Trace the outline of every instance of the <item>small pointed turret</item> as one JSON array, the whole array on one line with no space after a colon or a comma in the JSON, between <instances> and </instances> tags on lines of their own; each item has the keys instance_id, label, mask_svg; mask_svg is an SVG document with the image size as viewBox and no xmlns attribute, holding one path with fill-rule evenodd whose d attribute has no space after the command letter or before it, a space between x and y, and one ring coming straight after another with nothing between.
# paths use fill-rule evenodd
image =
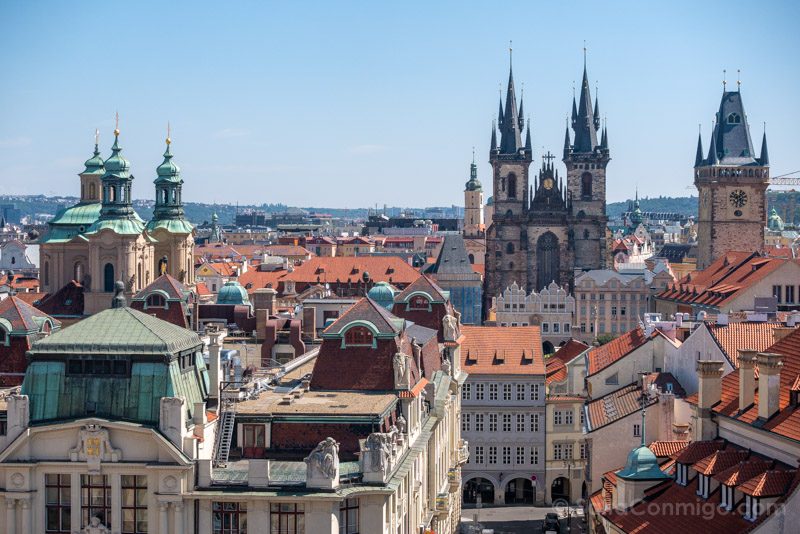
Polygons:
<instances>
[{"instance_id":1,"label":"small pointed turret","mask_svg":"<svg viewBox=\"0 0 800 534\"><path fill-rule=\"evenodd\" d=\"M698 133L698 138L697 149L696 154L695 167L700 167L703 163L703 155L702 140L701 135L702 134Z\"/></svg>"},{"instance_id":2,"label":"small pointed turret","mask_svg":"<svg viewBox=\"0 0 800 534\"><path fill-rule=\"evenodd\" d=\"M525 122L524 119L523 101L521 97L518 113L519 121L519 127L521 131L524 127Z\"/></svg>"},{"instance_id":3,"label":"small pointed turret","mask_svg":"<svg viewBox=\"0 0 800 534\"><path fill-rule=\"evenodd\" d=\"M607 141L607 130L605 126L604 126L602 130L601 141L601 148L606 149L608 148Z\"/></svg>"},{"instance_id":4,"label":"small pointed turret","mask_svg":"<svg viewBox=\"0 0 800 534\"><path fill-rule=\"evenodd\" d=\"M492 129L490 147L490 151L494 151L497 150L497 141L496 124L493 120L492 127Z\"/></svg>"},{"instance_id":5,"label":"small pointed turret","mask_svg":"<svg viewBox=\"0 0 800 534\"><path fill-rule=\"evenodd\" d=\"M573 96L571 119L573 128L576 126L578 115L576 102L574 94Z\"/></svg>"},{"instance_id":6,"label":"small pointed turret","mask_svg":"<svg viewBox=\"0 0 800 534\"><path fill-rule=\"evenodd\" d=\"M708 155L707 159L706 164L710 165L714 165L719 163L719 156L717 152L717 145L716 128L712 129L712 133Z\"/></svg>"},{"instance_id":7,"label":"small pointed turret","mask_svg":"<svg viewBox=\"0 0 800 534\"><path fill-rule=\"evenodd\" d=\"M528 125L526 129L526 140L525 147L526 151L531 152L532 150L532 138L530 128L530 123L528 123Z\"/></svg>"},{"instance_id":8,"label":"small pointed turret","mask_svg":"<svg viewBox=\"0 0 800 534\"><path fill-rule=\"evenodd\" d=\"M598 130L600 127L599 101L599 97L596 91L595 102L593 119L595 130Z\"/></svg>"},{"instance_id":9,"label":"small pointed turret","mask_svg":"<svg viewBox=\"0 0 800 534\"><path fill-rule=\"evenodd\" d=\"M510 67L507 92L505 104L505 108L500 126L500 150L502 154L517 154L522 146L522 141L521 130L518 112L513 74L513 70Z\"/></svg>"},{"instance_id":10,"label":"small pointed turret","mask_svg":"<svg viewBox=\"0 0 800 534\"><path fill-rule=\"evenodd\" d=\"M569 127L567 126L565 130L565 138L563 150L565 159L568 155L570 151L571 147L569 131Z\"/></svg>"},{"instance_id":11,"label":"small pointed turret","mask_svg":"<svg viewBox=\"0 0 800 534\"><path fill-rule=\"evenodd\" d=\"M499 101L499 106L498 117L497 122L498 126L502 128L504 116L503 118L503 107L502 98L500 98Z\"/></svg>"},{"instance_id":12,"label":"small pointed turret","mask_svg":"<svg viewBox=\"0 0 800 534\"><path fill-rule=\"evenodd\" d=\"M769 166L769 161L767 143L766 133L765 130L763 134L762 141L761 152L759 160L760 165L765 166Z\"/></svg>"}]
</instances>

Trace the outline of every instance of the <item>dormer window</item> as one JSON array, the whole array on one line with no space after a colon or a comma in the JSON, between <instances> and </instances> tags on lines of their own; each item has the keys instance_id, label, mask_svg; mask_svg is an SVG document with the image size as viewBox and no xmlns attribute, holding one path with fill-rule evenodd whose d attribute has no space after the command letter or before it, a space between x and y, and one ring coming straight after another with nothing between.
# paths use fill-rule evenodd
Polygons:
<instances>
[{"instance_id":1,"label":"dormer window","mask_svg":"<svg viewBox=\"0 0 800 534\"><path fill-rule=\"evenodd\" d=\"M146 300L146 308L166 308L166 300L162 294L155 293L148 296Z\"/></svg>"},{"instance_id":2,"label":"dormer window","mask_svg":"<svg viewBox=\"0 0 800 534\"><path fill-rule=\"evenodd\" d=\"M740 124L741 122L741 116L737 113L733 112L728 115L727 119L727 123L730 124Z\"/></svg>"},{"instance_id":3,"label":"dormer window","mask_svg":"<svg viewBox=\"0 0 800 534\"><path fill-rule=\"evenodd\" d=\"M759 502L758 498L746 494L745 499L745 509L744 518L750 521L754 521L757 519L759 512Z\"/></svg>"},{"instance_id":4,"label":"dormer window","mask_svg":"<svg viewBox=\"0 0 800 534\"><path fill-rule=\"evenodd\" d=\"M9 343L9 336L7 332L4 328L0 327L0 345L8 345Z\"/></svg>"},{"instance_id":5,"label":"dormer window","mask_svg":"<svg viewBox=\"0 0 800 534\"><path fill-rule=\"evenodd\" d=\"M721 507L727 510L731 510L733 506L734 491L733 486L721 485L721 489L720 493L721 497Z\"/></svg>"},{"instance_id":6,"label":"dormer window","mask_svg":"<svg viewBox=\"0 0 800 534\"><path fill-rule=\"evenodd\" d=\"M684 486L688 484L688 467L686 464L676 463L676 480L677 484Z\"/></svg>"},{"instance_id":7,"label":"dormer window","mask_svg":"<svg viewBox=\"0 0 800 534\"><path fill-rule=\"evenodd\" d=\"M373 346L374 341L372 332L367 327L357 326L349 329L345 334L345 347L354 346Z\"/></svg>"},{"instance_id":8,"label":"dormer window","mask_svg":"<svg viewBox=\"0 0 800 534\"><path fill-rule=\"evenodd\" d=\"M700 474L698 477L698 484L697 495L703 498L708 498L710 482L709 477L706 475Z\"/></svg>"},{"instance_id":9,"label":"dormer window","mask_svg":"<svg viewBox=\"0 0 800 534\"><path fill-rule=\"evenodd\" d=\"M426 297L419 295L414 295L409 301L409 309L416 310L429 310L430 306L430 301Z\"/></svg>"}]
</instances>

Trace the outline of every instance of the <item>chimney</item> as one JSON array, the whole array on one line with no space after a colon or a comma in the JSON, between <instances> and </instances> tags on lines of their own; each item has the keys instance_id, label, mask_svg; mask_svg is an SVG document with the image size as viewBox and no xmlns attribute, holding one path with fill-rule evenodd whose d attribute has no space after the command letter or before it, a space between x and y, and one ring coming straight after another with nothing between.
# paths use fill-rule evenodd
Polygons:
<instances>
[{"instance_id":1,"label":"chimney","mask_svg":"<svg viewBox=\"0 0 800 534\"><path fill-rule=\"evenodd\" d=\"M758 353L757 357L757 361L759 369L759 380L758 389L759 393L758 412L759 418L765 420L769 418L779 411L780 381L780 372L783 365L783 356L775 353Z\"/></svg>"},{"instance_id":2,"label":"chimney","mask_svg":"<svg viewBox=\"0 0 800 534\"><path fill-rule=\"evenodd\" d=\"M792 333L796 328L788 326L784 327L782 326L778 326L773 328L773 332L774 344L780 341L787 336Z\"/></svg>"},{"instance_id":3,"label":"chimney","mask_svg":"<svg viewBox=\"0 0 800 534\"><path fill-rule=\"evenodd\" d=\"M720 313L717 315L717 319L716 324L721 326L725 326L729 324L729 319L728 314L724 313Z\"/></svg>"},{"instance_id":4,"label":"chimney","mask_svg":"<svg viewBox=\"0 0 800 534\"><path fill-rule=\"evenodd\" d=\"M220 339L222 334L215 328L209 327L209 336L210 340L209 347L209 375L210 389L209 396L218 400L220 396L219 392L220 368L220 352L221 348Z\"/></svg>"},{"instance_id":5,"label":"chimney","mask_svg":"<svg viewBox=\"0 0 800 534\"><path fill-rule=\"evenodd\" d=\"M756 360L757 350L749 349L740 349L738 357L739 371L739 412L743 411L748 407L754 403L755 381L754 371Z\"/></svg>"},{"instance_id":6,"label":"chimney","mask_svg":"<svg viewBox=\"0 0 800 534\"><path fill-rule=\"evenodd\" d=\"M697 417L696 440L710 440L716 437L717 431L711 420L711 408L721 400L721 380L723 372L723 362L719 361L702 360L698 360L696 367L699 379L699 389L698 396Z\"/></svg>"}]
</instances>

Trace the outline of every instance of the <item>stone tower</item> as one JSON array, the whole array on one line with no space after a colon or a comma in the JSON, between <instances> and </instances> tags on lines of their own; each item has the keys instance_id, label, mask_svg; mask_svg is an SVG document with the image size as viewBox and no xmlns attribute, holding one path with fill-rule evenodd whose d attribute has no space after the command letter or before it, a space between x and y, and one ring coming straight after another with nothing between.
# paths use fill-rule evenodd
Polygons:
<instances>
[{"instance_id":1,"label":"stone tower","mask_svg":"<svg viewBox=\"0 0 800 534\"><path fill-rule=\"evenodd\" d=\"M766 190L769 183L769 160L765 133L762 142L760 157L756 158L740 91L731 91L724 90L712 133L707 158L703 158L702 140L699 136L694 169L694 181L699 193L698 222L698 269L706 268L721 255L730 250L745 251L759 250L763 247L766 218Z\"/></svg>"},{"instance_id":2,"label":"stone tower","mask_svg":"<svg viewBox=\"0 0 800 534\"><path fill-rule=\"evenodd\" d=\"M465 237L482 237L485 231L484 224L483 208L484 202L482 185L477 176L477 168L473 155L473 160L470 166L470 179L465 185L464 194L465 198L464 227L463 232Z\"/></svg>"},{"instance_id":3,"label":"stone tower","mask_svg":"<svg viewBox=\"0 0 800 534\"><path fill-rule=\"evenodd\" d=\"M571 120L571 126L574 133L574 143L570 141L569 126L566 130L563 157L563 161L567 169L567 186L568 196L571 200L575 221L572 226L575 246L575 269L599 269L605 267L606 249L606 168L610 159L606 128L602 130L601 138L598 143L597 133L600 128L599 104L596 97L593 107L590 91L585 60L579 101L577 105L573 97Z\"/></svg>"},{"instance_id":4,"label":"stone tower","mask_svg":"<svg viewBox=\"0 0 800 534\"><path fill-rule=\"evenodd\" d=\"M180 169L172 160L171 139L167 136L164 160L157 168L157 177L154 181L156 197L156 202L152 220L147 223L147 231L155 240L155 262L154 269L155 277L168 274L188 285L194 285L194 275L193 254L194 248L193 225L186 220L182 200L182 189L183 181L180 175Z\"/></svg>"},{"instance_id":5,"label":"stone tower","mask_svg":"<svg viewBox=\"0 0 800 534\"><path fill-rule=\"evenodd\" d=\"M528 127L526 144L521 141L524 124L522 103L517 107L513 73L510 67L505 107L500 101L497 128L493 124L490 151L490 162L493 172L493 193L494 209L491 223L486 235L486 284L484 290L484 311L489 309L492 296L499 295L501 291L514 282L523 287L527 285L527 232L526 228L528 204L529 167L532 161L531 139ZM498 127L500 132L500 143L496 142Z\"/></svg>"}]
</instances>

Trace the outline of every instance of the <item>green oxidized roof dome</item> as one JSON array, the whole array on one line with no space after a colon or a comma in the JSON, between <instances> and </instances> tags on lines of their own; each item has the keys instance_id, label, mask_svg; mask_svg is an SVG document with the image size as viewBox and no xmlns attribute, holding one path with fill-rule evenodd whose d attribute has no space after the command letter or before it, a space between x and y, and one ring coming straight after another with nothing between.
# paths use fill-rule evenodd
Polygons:
<instances>
[{"instance_id":1,"label":"green oxidized roof dome","mask_svg":"<svg viewBox=\"0 0 800 534\"><path fill-rule=\"evenodd\" d=\"M227 281L220 290L217 296L217 304L240 305L250 305L247 292L239 282L235 281Z\"/></svg>"},{"instance_id":2,"label":"green oxidized roof dome","mask_svg":"<svg viewBox=\"0 0 800 534\"><path fill-rule=\"evenodd\" d=\"M112 154L105 162L105 173L103 177L104 179L111 176L127 178L129 176L130 164L125 158L120 155L122 148L120 147L118 142L119 130L115 130L115 139L112 148Z\"/></svg>"},{"instance_id":3,"label":"green oxidized roof dome","mask_svg":"<svg viewBox=\"0 0 800 534\"><path fill-rule=\"evenodd\" d=\"M656 480L669 478L669 476L660 469L656 456L648 447L643 445L632 450L629 454L625 466L621 471L617 472L618 477L628 480Z\"/></svg>"},{"instance_id":4,"label":"green oxidized roof dome","mask_svg":"<svg viewBox=\"0 0 800 534\"><path fill-rule=\"evenodd\" d=\"M164 156L164 160L157 168L157 174L158 176L154 183L175 182L180 182L180 169L172 160L173 156L170 149L170 141L168 137L167 142L167 147Z\"/></svg>"},{"instance_id":5,"label":"green oxidized roof dome","mask_svg":"<svg viewBox=\"0 0 800 534\"><path fill-rule=\"evenodd\" d=\"M100 155L98 144L95 144L94 152L92 157L85 161L85 169L82 174L104 174L104 161Z\"/></svg>"},{"instance_id":6,"label":"green oxidized roof dome","mask_svg":"<svg viewBox=\"0 0 800 534\"><path fill-rule=\"evenodd\" d=\"M481 182L477 179L477 167L474 161L471 165L470 180L466 182L465 187L467 191L482 191L482 186Z\"/></svg>"},{"instance_id":7,"label":"green oxidized roof dome","mask_svg":"<svg viewBox=\"0 0 800 534\"><path fill-rule=\"evenodd\" d=\"M388 282L382 281L375 284L368 292L367 296L381 306L389 310L393 307L394 301L394 291Z\"/></svg>"},{"instance_id":8,"label":"green oxidized roof dome","mask_svg":"<svg viewBox=\"0 0 800 534\"><path fill-rule=\"evenodd\" d=\"M769 220L768 222L768 226L770 230L783 231L784 225L782 218L778 214L775 208L773 207L770 212Z\"/></svg>"}]
</instances>

